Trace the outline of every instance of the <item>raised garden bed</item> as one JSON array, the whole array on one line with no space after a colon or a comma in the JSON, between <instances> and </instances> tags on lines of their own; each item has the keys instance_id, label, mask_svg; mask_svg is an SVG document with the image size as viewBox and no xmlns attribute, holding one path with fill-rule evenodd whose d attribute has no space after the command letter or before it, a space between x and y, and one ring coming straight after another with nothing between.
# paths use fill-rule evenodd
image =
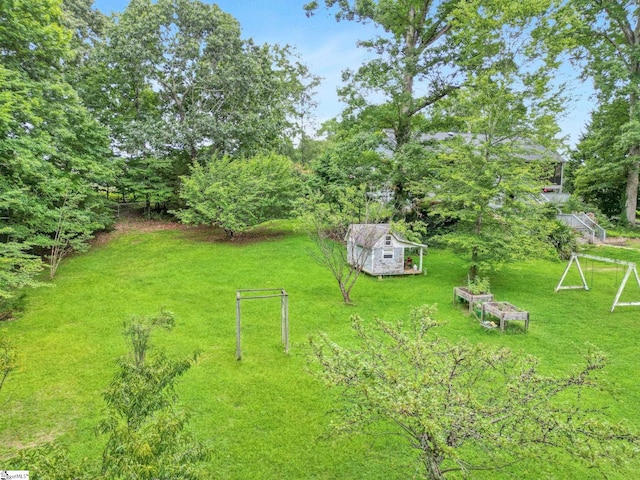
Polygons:
<instances>
[{"instance_id":1,"label":"raised garden bed","mask_svg":"<svg viewBox=\"0 0 640 480\"><path fill-rule=\"evenodd\" d=\"M490 320L484 318L485 316L490 315L498 319L501 331L504 331L504 326L506 321L525 321L525 330L528 330L529 318L529 312L521 309L507 302L496 302L490 301L482 303L481 310L481 324L487 328L486 325L491 325Z\"/></svg>"},{"instance_id":2,"label":"raised garden bed","mask_svg":"<svg viewBox=\"0 0 640 480\"><path fill-rule=\"evenodd\" d=\"M460 299L466 301L468 304L470 312L475 304L476 303L490 302L494 300L493 294L487 293L474 294L466 287L454 287L453 292L453 303L455 304L456 300Z\"/></svg>"}]
</instances>

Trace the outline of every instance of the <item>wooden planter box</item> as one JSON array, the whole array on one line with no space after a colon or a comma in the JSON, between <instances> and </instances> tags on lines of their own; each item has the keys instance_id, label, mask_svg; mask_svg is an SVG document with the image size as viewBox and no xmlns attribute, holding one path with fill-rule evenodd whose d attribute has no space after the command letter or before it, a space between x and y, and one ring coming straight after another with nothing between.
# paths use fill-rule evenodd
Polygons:
<instances>
[{"instance_id":1,"label":"wooden planter box","mask_svg":"<svg viewBox=\"0 0 640 480\"><path fill-rule=\"evenodd\" d=\"M476 294L472 294L470 290L466 287L454 287L453 292L453 301L454 305L458 298L464 300L468 303L470 312L471 311L474 303L490 302L494 300L493 294L488 293Z\"/></svg>"},{"instance_id":2,"label":"wooden planter box","mask_svg":"<svg viewBox=\"0 0 640 480\"><path fill-rule=\"evenodd\" d=\"M525 322L525 330L528 330L529 318L529 312L523 310L507 302L494 302L491 301L482 303L481 316L481 324L485 325L485 315L488 314L498 319L501 331L504 331L504 326L506 321L511 321L516 320Z\"/></svg>"}]
</instances>

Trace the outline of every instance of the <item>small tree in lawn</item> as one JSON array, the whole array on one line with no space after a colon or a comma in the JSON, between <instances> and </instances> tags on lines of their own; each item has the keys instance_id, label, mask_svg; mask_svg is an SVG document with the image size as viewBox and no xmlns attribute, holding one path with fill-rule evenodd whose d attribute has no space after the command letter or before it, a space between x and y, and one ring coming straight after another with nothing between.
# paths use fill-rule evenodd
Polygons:
<instances>
[{"instance_id":1,"label":"small tree in lawn","mask_svg":"<svg viewBox=\"0 0 640 480\"><path fill-rule=\"evenodd\" d=\"M455 343L437 336L434 307L424 306L412 311L408 322L386 322L377 320L372 327L355 315L352 321L359 343L356 349L343 348L324 336L312 342L315 359L320 368L319 375L328 385L341 389L343 402L337 410L341 417L335 426L339 431L363 433L370 427L379 434L381 428L405 438L407 447L416 450L427 479L443 479L448 473L459 472L466 475L475 470L505 469L519 461L547 458L555 451L562 451L595 467L632 458L639 441L638 435L629 431L624 425L606 422L601 411L594 410L587 393L596 385L594 375L605 366L604 354L590 349L582 366L560 376L545 376L538 372L538 361L530 356L518 356L506 349L471 344L465 340Z\"/></svg>"},{"instance_id":2,"label":"small tree in lawn","mask_svg":"<svg viewBox=\"0 0 640 480\"><path fill-rule=\"evenodd\" d=\"M128 478L147 479L170 478L193 479L203 478L199 469L200 464L208 458L210 451L184 430L189 418L188 413L178 407L174 381L189 370L197 358L197 351L192 357L177 361L170 359L161 350L149 357L151 333L158 328L172 329L174 322L173 314L164 311L153 317L135 316L126 324L124 333L131 346L130 354L119 361L118 370L104 396L108 409L108 416L98 426L99 432L108 436L103 455L102 474L109 478Z\"/></svg>"},{"instance_id":3,"label":"small tree in lawn","mask_svg":"<svg viewBox=\"0 0 640 480\"><path fill-rule=\"evenodd\" d=\"M310 236L316 247L311 253L312 257L321 265L329 270L338 284L344 303L351 304L351 292L366 262L370 249L377 239L373 230L370 234L363 233L359 241L348 244L346 238L349 226L354 223L378 222L391 214L381 203L369 200L363 188L345 187L338 192L334 193L335 202L329 203L320 193L315 193L303 200L303 204L301 218Z\"/></svg>"},{"instance_id":4,"label":"small tree in lawn","mask_svg":"<svg viewBox=\"0 0 640 480\"><path fill-rule=\"evenodd\" d=\"M185 202L185 208L174 213L185 224L200 224L218 226L224 229L228 237L269 220L287 218L291 213L300 189L300 183L291 161L282 156L273 154L257 156L248 160L233 160L229 158L214 159L205 166L195 163L188 177L182 177L180 196Z\"/></svg>"},{"instance_id":5,"label":"small tree in lawn","mask_svg":"<svg viewBox=\"0 0 640 480\"><path fill-rule=\"evenodd\" d=\"M16 369L17 365L17 356L15 348L5 339L0 339L0 391L1 391L6 379L12 371Z\"/></svg>"},{"instance_id":6,"label":"small tree in lawn","mask_svg":"<svg viewBox=\"0 0 640 480\"><path fill-rule=\"evenodd\" d=\"M50 266L50 277L54 279L58 268L64 258L75 252L86 252L89 248L89 240L93 237L93 233L104 226L96 221L92 221L92 216L79 207L81 196L72 194L66 194L63 199L63 204L52 212L57 217L52 239L48 242L50 245L50 252L49 256Z\"/></svg>"}]
</instances>

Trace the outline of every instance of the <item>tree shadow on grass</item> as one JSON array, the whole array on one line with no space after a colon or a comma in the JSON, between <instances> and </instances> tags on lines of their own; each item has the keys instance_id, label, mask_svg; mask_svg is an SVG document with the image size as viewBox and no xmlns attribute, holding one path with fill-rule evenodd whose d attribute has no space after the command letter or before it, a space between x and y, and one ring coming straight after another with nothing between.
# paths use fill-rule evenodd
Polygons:
<instances>
[{"instance_id":1,"label":"tree shadow on grass","mask_svg":"<svg viewBox=\"0 0 640 480\"><path fill-rule=\"evenodd\" d=\"M230 239L224 230L218 227L204 226L190 227L182 230L182 235L184 239L196 242L213 243L226 243L232 245L241 245L258 243L268 241L278 240L291 235L291 231L286 229L280 229L270 225L264 225L239 233L235 233Z\"/></svg>"}]
</instances>

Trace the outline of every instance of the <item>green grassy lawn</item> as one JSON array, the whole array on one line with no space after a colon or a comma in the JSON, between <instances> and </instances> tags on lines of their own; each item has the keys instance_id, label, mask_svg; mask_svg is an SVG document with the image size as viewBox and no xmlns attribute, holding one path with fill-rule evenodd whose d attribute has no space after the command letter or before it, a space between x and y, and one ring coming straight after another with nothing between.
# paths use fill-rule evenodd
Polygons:
<instances>
[{"instance_id":1,"label":"green grassy lawn","mask_svg":"<svg viewBox=\"0 0 640 480\"><path fill-rule=\"evenodd\" d=\"M99 462L103 438L97 437L94 428L106 410L101 395L116 369L116 359L127 351L121 332L123 323L131 314L153 314L163 307L176 313L177 325L172 332L157 332L153 343L175 357L185 357L197 349L204 351L198 363L180 380L179 393L182 404L192 413L190 428L214 451L208 469L210 478L241 479L311 478L322 479L396 479L412 477L415 472L412 455L400 440L390 436L325 438L336 397L308 372L308 337L326 331L333 340L346 345L353 340L349 317L356 313L367 319L405 317L412 306L437 303L440 317L448 321L441 335L508 347L516 351L538 356L546 372L560 372L580 362L586 341L609 353L610 364L602 376L605 390L592 395L586 400L605 409L612 420L626 419L639 430L640 387L637 370L640 347L640 308L623 307L608 313L624 271L610 264L588 264L586 274L592 289L553 293L566 263L535 260L507 267L492 277L492 290L498 300L505 300L531 312L529 333L524 333L518 321L504 332L483 329L460 305L452 305L452 287L464 284L466 274L461 262L446 251L430 250L425 260L428 275L380 278L362 276L352 294L355 306L344 306L332 276L309 258L307 251L312 246L305 236L292 233L286 225L274 224L266 238L228 243L202 229L127 233L63 263L51 287L29 291L27 310L20 320L0 323L0 335L9 338L20 352L20 368L8 378L0 397L0 468L25 468L29 465L6 465L16 449L56 439L69 446L74 457ZM278 299L245 301L242 305L243 361L235 359L235 291L244 288L285 288L289 295L291 353L284 355L280 340L280 304ZM524 464L504 473L478 473L479 478L601 478L598 473L573 464L569 459L552 457ZM589 253L640 262L639 251L600 247ZM640 467L640 461L632 460L628 467L607 472L610 478L633 478ZM640 301L640 291L632 278L623 299ZM579 284L575 270L564 283Z\"/></svg>"}]
</instances>

